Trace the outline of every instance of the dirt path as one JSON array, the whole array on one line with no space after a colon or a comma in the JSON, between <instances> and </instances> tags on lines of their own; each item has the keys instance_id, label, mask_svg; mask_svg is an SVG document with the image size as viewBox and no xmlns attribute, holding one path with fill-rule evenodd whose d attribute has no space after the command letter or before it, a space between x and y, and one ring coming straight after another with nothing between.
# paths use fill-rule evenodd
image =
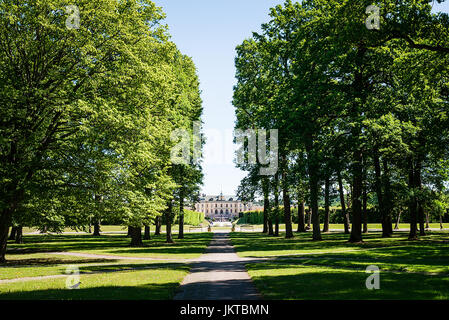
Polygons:
<instances>
[{"instance_id":1,"label":"dirt path","mask_svg":"<svg viewBox=\"0 0 449 320\"><path fill-rule=\"evenodd\" d=\"M224 232L217 231L205 253L201 257L191 264L191 272L183 281L174 299L177 300L255 300L261 298L245 268L245 263L252 259L242 258L238 257L230 241L228 232Z\"/></svg>"}]
</instances>

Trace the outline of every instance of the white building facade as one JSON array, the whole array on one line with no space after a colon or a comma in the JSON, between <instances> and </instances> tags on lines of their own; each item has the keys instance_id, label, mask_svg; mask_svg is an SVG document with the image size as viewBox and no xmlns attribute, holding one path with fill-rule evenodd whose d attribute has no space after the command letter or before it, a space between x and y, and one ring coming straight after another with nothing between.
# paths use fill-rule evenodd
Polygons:
<instances>
[{"instance_id":1,"label":"white building facade","mask_svg":"<svg viewBox=\"0 0 449 320\"><path fill-rule=\"evenodd\" d=\"M221 194L219 196L207 195L204 194L200 196L200 201L196 203L194 207L195 211L199 212L203 212L205 216L215 221L231 221L234 219L239 217L239 213L247 211L253 210L253 206L252 203L244 203L239 200L233 196L225 196Z\"/></svg>"}]
</instances>

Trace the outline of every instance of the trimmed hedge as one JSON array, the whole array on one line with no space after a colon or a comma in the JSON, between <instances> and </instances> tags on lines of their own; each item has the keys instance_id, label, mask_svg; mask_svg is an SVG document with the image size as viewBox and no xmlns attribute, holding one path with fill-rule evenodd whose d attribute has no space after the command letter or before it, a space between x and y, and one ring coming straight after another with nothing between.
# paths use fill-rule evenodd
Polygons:
<instances>
[{"instance_id":1,"label":"trimmed hedge","mask_svg":"<svg viewBox=\"0 0 449 320\"><path fill-rule=\"evenodd\" d=\"M198 226L203 222L205 218L205 214L204 213L188 210L184 210L184 224L187 225ZM178 213L174 219L175 223L179 223L179 216Z\"/></svg>"}]
</instances>

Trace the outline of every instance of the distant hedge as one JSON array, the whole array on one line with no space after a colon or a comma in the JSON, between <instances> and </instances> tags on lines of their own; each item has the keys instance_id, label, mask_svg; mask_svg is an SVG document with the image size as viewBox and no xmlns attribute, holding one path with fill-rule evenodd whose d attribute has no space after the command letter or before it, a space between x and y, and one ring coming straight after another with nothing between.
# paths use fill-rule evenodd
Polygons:
<instances>
[{"instance_id":1,"label":"distant hedge","mask_svg":"<svg viewBox=\"0 0 449 320\"><path fill-rule=\"evenodd\" d=\"M263 211L248 211L243 213L238 222L238 224L263 224ZM329 215L329 220L331 224L343 224L344 220L341 208L335 207L331 207ZM380 215L376 209L376 207L372 207L367 209L368 213L368 223L381 223ZM298 208L292 208L292 219L293 223L298 223ZM320 222L322 223L324 220L324 214L325 216L324 208L319 208ZM280 207L280 223L283 223L282 214L283 216L283 207ZM351 209L348 210L351 219ZM306 211L310 210L306 206Z\"/></svg>"},{"instance_id":2,"label":"distant hedge","mask_svg":"<svg viewBox=\"0 0 449 320\"><path fill-rule=\"evenodd\" d=\"M205 217L204 213L188 210L184 210L184 224L188 225L197 226L198 226L204 221ZM174 219L175 223L179 223L179 216L177 213Z\"/></svg>"}]
</instances>

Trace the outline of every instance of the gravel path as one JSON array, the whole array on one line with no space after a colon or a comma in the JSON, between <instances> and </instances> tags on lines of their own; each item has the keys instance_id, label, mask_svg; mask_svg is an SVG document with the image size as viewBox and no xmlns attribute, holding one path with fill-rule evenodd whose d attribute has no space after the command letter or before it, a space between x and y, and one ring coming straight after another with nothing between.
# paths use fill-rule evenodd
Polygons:
<instances>
[{"instance_id":1,"label":"gravel path","mask_svg":"<svg viewBox=\"0 0 449 320\"><path fill-rule=\"evenodd\" d=\"M185 277L174 299L177 300L255 300L261 298L245 268L245 263L252 259L238 257L230 241L228 232L216 232L209 246L201 257L191 264L191 273Z\"/></svg>"}]
</instances>

